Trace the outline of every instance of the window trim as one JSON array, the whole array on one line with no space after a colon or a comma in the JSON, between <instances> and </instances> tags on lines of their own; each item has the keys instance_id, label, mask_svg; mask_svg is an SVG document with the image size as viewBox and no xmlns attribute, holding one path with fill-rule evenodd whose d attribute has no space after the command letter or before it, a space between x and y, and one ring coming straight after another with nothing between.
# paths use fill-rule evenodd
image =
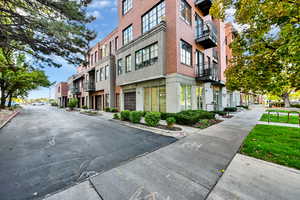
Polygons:
<instances>
[{"instance_id":1,"label":"window trim","mask_svg":"<svg viewBox=\"0 0 300 200\"><path fill-rule=\"evenodd\" d=\"M132 58L131 54L130 54L126 56L125 59L125 73L128 73L132 71ZM127 59L130 58L129 64L130 66L130 70L128 70L128 64Z\"/></svg>"},{"instance_id":2,"label":"window trim","mask_svg":"<svg viewBox=\"0 0 300 200\"><path fill-rule=\"evenodd\" d=\"M158 6L163 3L165 4L164 7L164 17L166 17L166 5L165 0L162 0L160 1L147 11L141 16L141 33L144 34L152 30L153 29L162 22L162 19L159 23L158 10ZM155 16L156 14L156 25L155 25L151 28L150 28L146 31L142 30L144 29L144 23L143 19L146 15L151 14L149 13L155 9L156 11ZM148 19L150 19L149 17Z\"/></svg>"},{"instance_id":3,"label":"window trim","mask_svg":"<svg viewBox=\"0 0 300 200\"><path fill-rule=\"evenodd\" d=\"M180 41L180 63L184 65L189 67L193 67L193 46L187 42L182 39ZM186 63L185 64L182 60L182 51L183 47L182 49L182 44L185 44L191 47L190 58L190 65ZM186 57L185 58L186 60Z\"/></svg>"},{"instance_id":4,"label":"window trim","mask_svg":"<svg viewBox=\"0 0 300 200\"><path fill-rule=\"evenodd\" d=\"M122 0L122 14L123 16L127 14L133 7L133 0ZM125 12L124 7L125 2L130 2L128 1L132 2L130 3L130 7L129 8L127 4L127 9Z\"/></svg>"},{"instance_id":5,"label":"window trim","mask_svg":"<svg viewBox=\"0 0 300 200\"><path fill-rule=\"evenodd\" d=\"M130 25L123 29L122 34L122 42L123 46L124 46L130 43L133 39L133 27L131 23ZM125 31L127 31L130 27L131 29L131 39L126 42L128 43L123 42L125 41L124 38L125 38L124 35Z\"/></svg>"},{"instance_id":6,"label":"window trim","mask_svg":"<svg viewBox=\"0 0 300 200\"><path fill-rule=\"evenodd\" d=\"M149 45L144 47L145 48L140 49L135 52L135 70L138 70L153 64L154 63L158 61L159 55L159 51L158 42L155 42ZM153 57L151 55L151 47L153 46L157 46L157 55ZM149 53L149 59L144 61L144 56L143 51L145 50L148 49ZM141 51L141 64L137 64L137 54L140 53Z\"/></svg>"},{"instance_id":7,"label":"window trim","mask_svg":"<svg viewBox=\"0 0 300 200\"><path fill-rule=\"evenodd\" d=\"M185 0L180 0L179 10L180 16L181 19L187 24L191 26L192 26L192 17L193 16L192 12L193 14L192 10L192 6ZM183 4L185 4L190 10L190 21L188 21L183 15L182 17L181 6Z\"/></svg>"}]
</instances>

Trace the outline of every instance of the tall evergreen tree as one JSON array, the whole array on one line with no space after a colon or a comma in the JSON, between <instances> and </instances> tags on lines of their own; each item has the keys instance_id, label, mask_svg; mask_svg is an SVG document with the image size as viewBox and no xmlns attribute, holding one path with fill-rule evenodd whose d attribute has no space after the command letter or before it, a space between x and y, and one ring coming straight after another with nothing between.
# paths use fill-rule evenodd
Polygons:
<instances>
[{"instance_id":1,"label":"tall evergreen tree","mask_svg":"<svg viewBox=\"0 0 300 200\"><path fill-rule=\"evenodd\" d=\"M86 12L86 6L93 0L0 0L0 48L21 51L31 55L38 60L40 64L59 67L59 63L55 62L52 56L58 56L63 58L72 64L78 64L83 62L83 58L88 48L89 41L95 38L95 33L87 29L86 24L92 21L94 17L87 17Z\"/></svg>"}]
</instances>

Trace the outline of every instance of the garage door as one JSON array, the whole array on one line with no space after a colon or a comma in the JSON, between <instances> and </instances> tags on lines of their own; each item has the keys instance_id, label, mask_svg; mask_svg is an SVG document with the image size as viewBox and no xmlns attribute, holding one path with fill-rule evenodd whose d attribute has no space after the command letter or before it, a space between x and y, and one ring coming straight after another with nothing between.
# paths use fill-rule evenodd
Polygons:
<instances>
[{"instance_id":1,"label":"garage door","mask_svg":"<svg viewBox=\"0 0 300 200\"><path fill-rule=\"evenodd\" d=\"M124 93L124 109L127 110L136 110L136 92L131 92L127 93Z\"/></svg>"}]
</instances>

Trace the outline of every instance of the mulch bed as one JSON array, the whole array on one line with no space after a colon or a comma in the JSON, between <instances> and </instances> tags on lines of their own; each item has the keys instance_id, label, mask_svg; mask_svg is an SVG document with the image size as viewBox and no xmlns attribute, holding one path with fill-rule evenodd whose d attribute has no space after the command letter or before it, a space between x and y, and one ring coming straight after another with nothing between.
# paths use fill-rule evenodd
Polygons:
<instances>
[{"instance_id":1,"label":"mulch bed","mask_svg":"<svg viewBox=\"0 0 300 200\"><path fill-rule=\"evenodd\" d=\"M162 130L176 131L180 131L183 130L179 127L174 127L176 126L170 127L169 127L166 125L159 125L156 127L154 128L164 129Z\"/></svg>"},{"instance_id":2,"label":"mulch bed","mask_svg":"<svg viewBox=\"0 0 300 200\"><path fill-rule=\"evenodd\" d=\"M207 128L210 126L223 122L223 120L211 119L209 121L208 119L208 124L207 124L203 122L199 122L194 125L193 126L193 127L198 128L204 128L202 129Z\"/></svg>"}]
</instances>

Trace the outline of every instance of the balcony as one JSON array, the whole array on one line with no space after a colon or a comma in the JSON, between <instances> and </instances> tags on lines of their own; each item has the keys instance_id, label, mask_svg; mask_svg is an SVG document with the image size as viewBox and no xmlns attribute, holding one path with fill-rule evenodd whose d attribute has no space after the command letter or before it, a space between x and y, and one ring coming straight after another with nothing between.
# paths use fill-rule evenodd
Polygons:
<instances>
[{"instance_id":1,"label":"balcony","mask_svg":"<svg viewBox=\"0 0 300 200\"><path fill-rule=\"evenodd\" d=\"M80 88L78 87L72 87L71 89L71 93L75 95L77 95L81 94Z\"/></svg>"},{"instance_id":2,"label":"balcony","mask_svg":"<svg viewBox=\"0 0 300 200\"><path fill-rule=\"evenodd\" d=\"M195 4L202 12L204 16L208 15L209 13L209 11L212 5L212 0L195 0Z\"/></svg>"},{"instance_id":3,"label":"balcony","mask_svg":"<svg viewBox=\"0 0 300 200\"><path fill-rule=\"evenodd\" d=\"M208 82L217 82L219 81L218 70L219 72L218 65L215 64L213 65L206 63L204 64L200 64L196 66L196 79L197 81Z\"/></svg>"},{"instance_id":4,"label":"balcony","mask_svg":"<svg viewBox=\"0 0 300 200\"><path fill-rule=\"evenodd\" d=\"M95 81L86 81L84 84L84 88L85 92L94 92L95 90Z\"/></svg>"},{"instance_id":5,"label":"balcony","mask_svg":"<svg viewBox=\"0 0 300 200\"><path fill-rule=\"evenodd\" d=\"M217 46L217 32L213 24L209 22L206 22L206 23L203 27L199 26L196 27L196 43L197 43L202 46L206 49L212 48Z\"/></svg>"}]
</instances>

